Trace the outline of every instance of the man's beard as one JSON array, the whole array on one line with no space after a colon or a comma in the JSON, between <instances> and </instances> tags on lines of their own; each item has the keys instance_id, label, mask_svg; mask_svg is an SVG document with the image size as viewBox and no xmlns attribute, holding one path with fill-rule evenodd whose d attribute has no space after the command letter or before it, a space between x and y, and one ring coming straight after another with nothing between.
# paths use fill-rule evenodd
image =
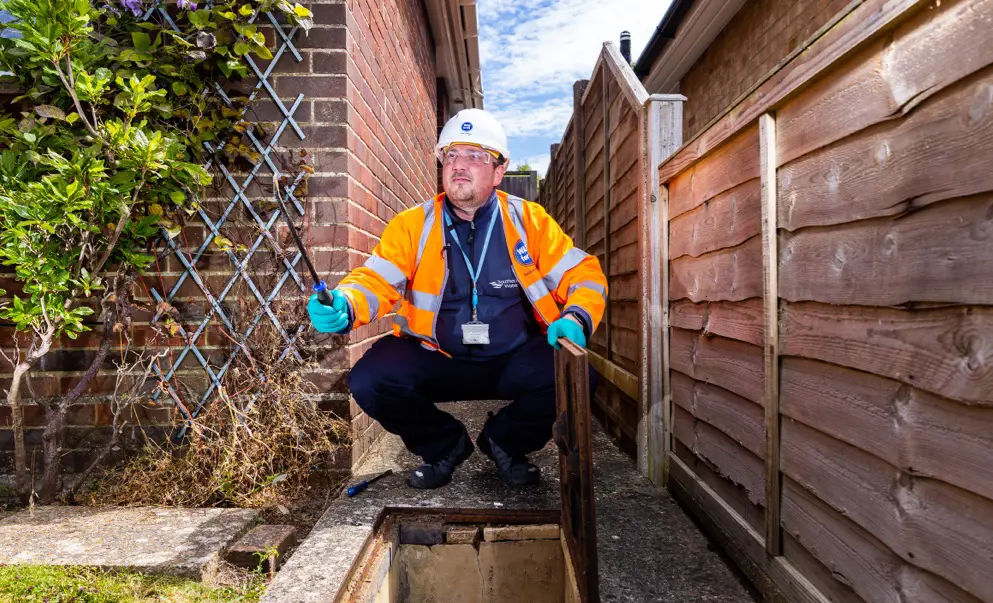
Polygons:
<instances>
[{"instance_id":1,"label":"man's beard","mask_svg":"<svg viewBox=\"0 0 993 603\"><path fill-rule=\"evenodd\" d=\"M477 200L475 191L472 181L466 182L454 183L449 188L448 197L452 202L465 209L470 210L475 208L482 204L483 200Z\"/></svg>"}]
</instances>

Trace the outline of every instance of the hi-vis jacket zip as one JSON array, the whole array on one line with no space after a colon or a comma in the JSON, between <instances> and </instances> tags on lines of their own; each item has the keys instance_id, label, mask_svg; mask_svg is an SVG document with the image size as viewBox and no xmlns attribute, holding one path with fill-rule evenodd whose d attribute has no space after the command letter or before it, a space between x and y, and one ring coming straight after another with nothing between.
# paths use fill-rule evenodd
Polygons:
<instances>
[{"instance_id":1,"label":"hi-vis jacket zip","mask_svg":"<svg viewBox=\"0 0 993 603\"><path fill-rule=\"evenodd\" d=\"M387 226L378 244L364 266L354 269L337 287L350 302L355 329L389 313L398 300L403 300L393 322L394 335L416 337L427 349L440 350L436 333L437 317L448 275L445 251L443 207L445 196L441 194L396 216ZM602 318L606 303L607 283L597 258L573 246L572 241L540 205L497 191L497 195L507 247L516 278L522 287L543 330L564 312L574 308L582 309L590 317L594 331Z\"/></svg>"}]
</instances>

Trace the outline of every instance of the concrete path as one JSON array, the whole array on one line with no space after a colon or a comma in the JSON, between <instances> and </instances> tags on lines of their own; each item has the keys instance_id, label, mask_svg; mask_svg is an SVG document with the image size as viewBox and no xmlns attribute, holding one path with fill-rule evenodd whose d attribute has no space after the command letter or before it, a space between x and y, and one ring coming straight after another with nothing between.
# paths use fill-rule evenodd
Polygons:
<instances>
[{"instance_id":1,"label":"concrete path","mask_svg":"<svg viewBox=\"0 0 993 603\"><path fill-rule=\"evenodd\" d=\"M0 565L23 564L69 565L109 568L127 568L143 572L168 574L211 581L225 549L255 524L258 515L255 510L237 509L202 509L53 507L24 510L0 522Z\"/></svg>"},{"instance_id":2,"label":"concrete path","mask_svg":"<svg viewBox=\"0 0 993 603\"><path fill-rule=\"evenodd\" d=\"M598 427L594 433L594 472L601 599L605 602L686 602L749 603L755 601L728 566L708 546L708 541L667 493L640 476L631 460L621 454ZM388 434L375 445L353 481L393 468L395 474L377 482L358 497L336 499L270 585L263 603L320 603L333 601L345 582L350 568L373 531L374 523L386 508L512 509L555 510L559 509L558 456L552 443L531 457L542 470L543 482L535 488L514 490L504 485L490 461L478 451L457 471L452 483L438 490L420 491L406 486L407 473L420 462L407 452L398 438ZM449 403L442 407L464 421L474 438L485 420L487 411L499 408L502 403L482 402Z\"/></svg>"}]
</instances>

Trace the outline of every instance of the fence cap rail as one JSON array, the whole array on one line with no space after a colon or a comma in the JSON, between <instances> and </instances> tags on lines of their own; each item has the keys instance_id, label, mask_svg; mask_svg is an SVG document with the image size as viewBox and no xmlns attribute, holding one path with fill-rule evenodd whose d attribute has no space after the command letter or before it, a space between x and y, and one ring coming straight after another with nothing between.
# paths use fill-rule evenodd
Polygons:
<instances>
[{"instance_id":1,"label":"fence cap rail","mask_svg":"<svg viewBox=\"0 0 993 603\"><path fill-rule=\"evenodd\" d=\"M642 107L649 98L649 94L628 63L627 64L617 48L612 41L606 41L590 77L590 81L594 80L598 71L606 64L615 78L620 84L621 91L632 104L637 107ZM587 96L591 93L592 86L587 86L580 103L585 104Z\"/></svg>"}]
</instances>

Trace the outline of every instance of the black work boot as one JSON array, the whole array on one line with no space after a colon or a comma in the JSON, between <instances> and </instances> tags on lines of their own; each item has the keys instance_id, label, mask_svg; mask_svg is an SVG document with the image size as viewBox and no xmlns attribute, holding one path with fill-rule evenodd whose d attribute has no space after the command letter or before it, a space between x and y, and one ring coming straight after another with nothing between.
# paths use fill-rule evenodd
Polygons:
<instances>
[{"instance_id":1,"label":"black work boot","mask_svg":"<svg viewBox=\"0 0 993 603\"><path fill-rule=\"evenodd\" d=\"M535 465L529 462L524 455L511 455L492 440L487 434L485 426L476 439L476 444L482 452L496 464L500 475L507 484L514 486L525 486L537 484L540 478L540 469Z\"/></svg>"},{"instance_id":2,"label":"black work boot","mask_svg":"<svg viewBox=\"0 0 993 603\"><path fill-rule=\"evenodd\" d=\"M408 482L410 486L420 489L434 489L448 484L456 467L470 457L474 449L468 433L463 430L456 444L440 459L432 463L425 463L416 468L410 475Z\"/></svg>"}]
</instances>

